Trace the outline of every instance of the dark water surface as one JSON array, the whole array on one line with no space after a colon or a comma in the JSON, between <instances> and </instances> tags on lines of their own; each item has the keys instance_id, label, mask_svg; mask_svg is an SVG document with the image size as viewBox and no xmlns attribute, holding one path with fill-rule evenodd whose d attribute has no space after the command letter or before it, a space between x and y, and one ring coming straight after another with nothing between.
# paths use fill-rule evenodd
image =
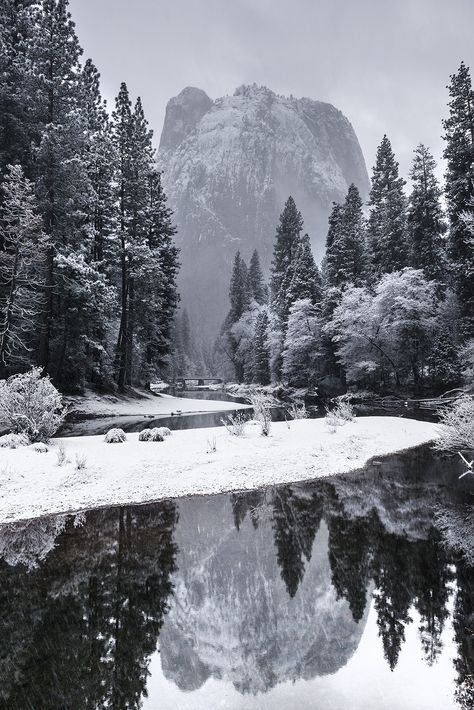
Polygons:
<instances>
[{"instance_id":1,"label":"dark water surface","mask_svg":"<svg viewBox=\"0 0 474 710\"><path fill-rule=\"evenodd\" d=\"M372 463L362 471L308 484L272 488L243 494L191 498L148 505L95 510L80 516L57 516L32 522L0 527L0 707L10 710L77 710L97 708L164 710L444 710L473 707L474 643L474 573L465 556L443 543L439 519L462 519L474 491L472 476L458 481L460 468L455 459L444 459L423 448Z\"/></svg>"}]
</instances>

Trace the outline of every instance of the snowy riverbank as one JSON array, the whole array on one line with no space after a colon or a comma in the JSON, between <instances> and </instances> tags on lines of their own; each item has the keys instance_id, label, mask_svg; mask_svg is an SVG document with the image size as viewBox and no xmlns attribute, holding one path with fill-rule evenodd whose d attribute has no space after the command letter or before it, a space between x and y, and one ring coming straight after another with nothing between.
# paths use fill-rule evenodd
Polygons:
<instances>
[{"instance_id":1,"label":"snowy riverbank","mask_svg":"<svg viewBox=\"0 0 474 710\"><path fill-rule=\"evenodd\" d=\"M138 442L138 434L128 434L126 443L106 444L102 436L80 437L53 440L47 453L39 453L29 447L12 450L0 448L0 523L35 517L47 514L74 511L106 505L139 503L173 497L243 490L322 477L360 468L370 459L427 443L436 437L436 425L408 419L384 417L366 417L351 422L331 433L324 419L292 421L289 429L286 423L274 423L269 438L260 436L256 425L248 425L246 437L233 437L223 428L176 431L163 442ZM63 446L68 462L59 467L57 452ZM85 457L85 468L76 469L76 461Z\"/></svg>"}]
</instances>

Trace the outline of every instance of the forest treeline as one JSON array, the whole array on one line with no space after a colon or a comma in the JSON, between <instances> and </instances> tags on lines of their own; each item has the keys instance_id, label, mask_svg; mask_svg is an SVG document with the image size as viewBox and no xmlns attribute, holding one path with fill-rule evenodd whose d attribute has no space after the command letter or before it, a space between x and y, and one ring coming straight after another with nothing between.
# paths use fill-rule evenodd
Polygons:
<instances>
[{"instance_id":1,"label":"forest treeline","mask_svg":"<svg viewBox=\"0 0 474 710\"><path fill-rule=\"evenodd\" d=\"M291 387L311 387L323 382L379 391L401 389L441 391L474 379L474 95L469 68L463 63L451 78L447 119L443 120L446 168L444 190L437 181L435 159L423 143L416 147L410 172L411 189L408 196L393 149L386 135L378 147L368 203L364 207L357 187L352 183L342 204L334 203L329 219L325 256L321 269L315 263L301 214L291 196L287 200L277 228L268 290L255 252L248 267L240 253L236 253L230 287L230 308L216 347L222 371L242 382L265 385L282 381Z\"/></svg>"},{"instance_id":2,"label":"forest treeline","mask_svg":"<svg viewBox=\"0 0 474 710\"><path fill-rule=\"evenodd\" d=\"M79 390L86 382L109 388L148 382L168 367L177 297L178 252L174 244L175 228L155 163L152 136L139 97L132 103L126 84L121 84L112 114L101 96L98 72L90 59L82 62L82 50L68 8L68 0L0 0L0 378L39 364L61 390Z\"/></svg>"}]
</instances>

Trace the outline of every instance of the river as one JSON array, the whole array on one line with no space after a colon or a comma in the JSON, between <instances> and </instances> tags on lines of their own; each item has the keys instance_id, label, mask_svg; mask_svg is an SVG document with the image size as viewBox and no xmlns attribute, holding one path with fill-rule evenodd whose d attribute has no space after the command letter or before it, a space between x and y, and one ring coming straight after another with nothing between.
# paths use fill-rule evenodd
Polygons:
<instances>
[{"instance_id":1,"label":"river","mask_svg":"<svg viewBox=\"0 0 474 710\"><path fill-rule=\"evenodd\" d=\"M360 471L307 484L270 488L243 494L204 496L146 505L104 508L76 516L56 516L0 528L0 707L10 710L43 710L142 707L146 710L451 710L472 708L474 664L474 572L466 558L443 540L439 522L445 516L462 514L474 491L470 476L459 481L460 464L424 448L372 462Z\"/></svg>"}]
</instances>

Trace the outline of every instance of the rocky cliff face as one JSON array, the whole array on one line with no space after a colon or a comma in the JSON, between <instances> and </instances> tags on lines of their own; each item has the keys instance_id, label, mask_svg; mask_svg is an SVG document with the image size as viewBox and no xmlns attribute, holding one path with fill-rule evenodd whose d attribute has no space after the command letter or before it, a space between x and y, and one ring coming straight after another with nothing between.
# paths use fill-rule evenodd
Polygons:
<instances>
[{"instance_id":1,"label":"rocky cliff face","mask_svg":"<svg viewBox=\"0 0 474 710\"><path fill-rule=\"evenodd\" d=\"M253 85L240 87L233 95L211 101L202 90L188 87L168 103L158 156L165 186L179 230L178 240L182 264L180 283L182 298L200 332L209 335L216 333L227 310L227 293L232 260L238 248L246 259L256 247L259 251L265 268L269 268L278 217L288 196L293 196L305 219L305 230L310 234L317 259L322 257L331 202L343 200L350 182L356 183L365 199L369 188L368 176L359 143L351 125L341 112L329 104L305 98L281 97L266 88Z\"/></svg>"}]
</instances>

